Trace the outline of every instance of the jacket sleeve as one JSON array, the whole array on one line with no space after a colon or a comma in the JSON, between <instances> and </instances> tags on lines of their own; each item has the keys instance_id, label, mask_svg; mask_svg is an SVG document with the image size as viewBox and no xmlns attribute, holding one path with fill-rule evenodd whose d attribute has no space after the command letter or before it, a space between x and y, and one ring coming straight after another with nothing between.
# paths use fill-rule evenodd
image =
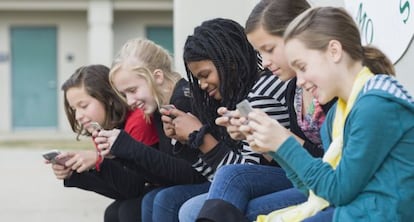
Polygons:
<instances>
[{"instance_id":1,"label":"jacket sleeve","mask_svg":"<svg viewBox=\"0 0 414 222\"><path fill-rule=\"evenodd\" d=\"M335 170L328 164L319 159L314 158L300 146L298 142L291 137L283 143L279 149L275 154L285 162L297 175L300 180L310 189L336 206L344 205L353 200L370 181L389 153L395 146L404 133L400 126L402 124L398 115L395 103L387 101L386 99L375 96L366 96L356 102L353 109L350 113L345 124L344 141L342 157L339 164ZM376 107L374 113L371 107Z\"/></svg>"},{"instance_id":2,"label":"jacket sleeve","mask_svg":"<svg viewBox=\"0 0 414 222\"><path fill-rule=\"evenodd\" d=\"M308 188L301 180L298 176L298 174L290 167L288 163L286 163L284 159L281 158L273 152L270 153L270 154L273 158L279 165L281 167L282 167L286 174L287 178L291 181L295 188L296 188L306 195L308 195Z\"/></svg>"},{"instance_id":3,"label":"jacket sleeve","mask_svg":"<svg viewBox=\"0 0 414 222\"><path fill-rule=\"evenodd\" d=\"M200 183L206 181L206 178L193 168L191 164L185 160L171 156L153 148L136 141L123 131L121 132L112 146L111 151L112 154L119 158L128 159L132 161L139 166L145 169L147 173L151 174L151 177L158 178L161 183L168 185L187 184Z\"/></svg>"}]
</instances>

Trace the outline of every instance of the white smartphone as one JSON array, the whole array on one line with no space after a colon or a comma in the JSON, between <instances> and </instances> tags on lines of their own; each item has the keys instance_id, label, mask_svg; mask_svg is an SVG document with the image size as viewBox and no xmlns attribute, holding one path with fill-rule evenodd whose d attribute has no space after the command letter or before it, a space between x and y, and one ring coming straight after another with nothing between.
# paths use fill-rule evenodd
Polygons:
<instances>
[{"instance_id":1,"label":"white smartphone","mask_svg":"<svg viewBox=\"0 0 414 222\"><path fill-rule=\"evenodd\" d=\"M242 101L236 105L237 110L239 110L239 111L241 115L241 116L246 117L247 117L248 114L252 111L253 111L253 110L249 102L246 99Z\"/></svg>"},{"instance_id":2,"label":"white smartphone","mask_svg":"<svg viewBox=\"0 0 414 222\"><path fill-rule=\"evenodd\" d=\"M69 158L56 159L56 158L61 152L57 150L51 150L44 152L42 155L44 158L54 164L65 165L65 163L68 159Z\"/></svg>"}]
</instances>

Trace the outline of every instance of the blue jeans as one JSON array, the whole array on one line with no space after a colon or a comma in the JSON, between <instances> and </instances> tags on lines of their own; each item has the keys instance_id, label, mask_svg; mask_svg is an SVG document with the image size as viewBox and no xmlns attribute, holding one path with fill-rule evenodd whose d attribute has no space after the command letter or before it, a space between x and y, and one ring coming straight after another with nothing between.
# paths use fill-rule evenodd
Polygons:
<instances>
[{"instance_id":1,"label":"blue jeans","mask_svg":"<svg viewBox=\"0 0 414 222\"><path fill-rule=\"evenodd\" d=\"M265 215L277 210L281 209L307 201L307 196L302 193L302 192L295 188L291 188L264 195L251 200L248 205L245 214L248 219L252 221L255 221L258 215Z\"/></svg>"},{"instance_id":2,"label":"blue jeans","mask_svg":"<svg viewBox=\"0 0 414 222\"><path fill-rule=\"evenodd\" d=\"M333 216L335 208L333 207L329 207L327 208L313 216L302 221L305 222L332 222L333 218Z\"/></svg>"},{"instance_id":3,"label":"blue jeans","mask_svg":"<svg viewBox=\"0 0 414 222\"><path fill-rule=\"evenodd\" d=\"M184 203L180 210L179 216L181 222L195 221L200 210L203 204L206 199L220 199L229 202L242 211L251 220L255 220L258 214L266 214L277 209L299 203L304 202L307 197L297 189L290 189L292 185L281 168L277 167L257 165L238 164L240 165L227 165L220 168L217 172L209 191L208 195L197 196ZM269 194L275 195L277 199L269 199ZM277 191L285 191L280 193Z\"/></svg>"},{"instance_id":4,"label":"blue jeans","mask_svg":"<svg viewBox=\"0 0 414 222\"><path fill-rule=\"evenodd\" d=\"M196 219L206 199L207 199L208 193L203 193L205 194L198 195L188 200L183 204L179 210L179 221L182 222L194 222Z\"/></svg>"},{"instance_id":5,"label":"blue jeans","mask_svg":"<svg viewBox=\"0 0 414 222\"><path fill-rule=\"evenodd\" d=\"M178 222L178 212L182 204L189 199L195 196L208 191L210 184L210 182L200 184L180 185L164 188L158 188L150 192L145 195L142 201L142 222L156 222L160 221L167 222Z\"/></svg>"}]
</instances>

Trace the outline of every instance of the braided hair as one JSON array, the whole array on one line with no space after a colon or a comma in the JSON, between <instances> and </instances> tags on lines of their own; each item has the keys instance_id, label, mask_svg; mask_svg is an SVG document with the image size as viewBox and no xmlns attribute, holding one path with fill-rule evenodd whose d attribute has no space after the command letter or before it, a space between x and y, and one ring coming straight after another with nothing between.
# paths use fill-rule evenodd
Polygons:
<instances>
[{"instance_id":1,"label":"braided hair","mask_svg":"<svg viewBox=\"0 0 414 222\"><path fill-rule=\"evenodd\" d=\"M253 86L259 76L258 67L258 57L256 52L247 39L242 26L233 20L218 18L203 22L204 23L194 29L194 33L188 37L185 43L183 57L188 79L190 83L190 88L194 97L193 110L197 115L203 124L208 124L213 129L218 127L213 123L218 116L217 111L218 107L223 106L234 111L237 103L246 98L250 90ZM201 61L204 60L210 60L216 68L219 76L220 85L219 89L222 99L218 101L209 96L207 92L201 89L197 78L194 77L188 67L188 63L193 62ZM220 137L226 135L228 136L227 132L219 127L218 132ZM212 130L213 135L218 135Z\"/></svg>"}]
</instances>

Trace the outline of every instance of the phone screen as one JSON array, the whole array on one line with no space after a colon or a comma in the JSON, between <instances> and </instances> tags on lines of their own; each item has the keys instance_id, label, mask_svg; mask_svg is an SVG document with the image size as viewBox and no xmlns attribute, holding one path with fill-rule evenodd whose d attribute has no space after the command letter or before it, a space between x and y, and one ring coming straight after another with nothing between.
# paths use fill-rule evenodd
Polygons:
<instances>
[{"instance_id":1,"label":"phone screen","mask_svg":"<svg viewBox=\"0 0 414 222\"><path fill-rule=\"evenodd\" d=\"M66 165L65 164L65 163L68 159L69 158L56 159L56 158L60 153L60 151L56 150L51 150L42 154L43 157L47 160L54 164Z\"/></svg>"},{"instance_id":2,"label":"phone screen","mask_svg":"<svg viewBox=\"0 0 414 222\"><path fill-rule=\"evenodd\" d=\"M247 100L244 100L242 101L236 105L237 111L238 109L240 113L241 115L242 116L247 117L248 114L252 111L253 111L253 110L250 104Z\"/></svg>"},{"instance_id":3,"label":"phone screen","mask_svg":"<svg viewBox=\"0 0 414 222\"><path fill-rule=\"evenodd\" d=\"M170 114L170 110L175 109L177 108L172 104L166 104L168 105L163 105L160 107L167 110L167 114L170 118L174 119L175 117L174 115Z\"/></svg>"}]
</instances>

